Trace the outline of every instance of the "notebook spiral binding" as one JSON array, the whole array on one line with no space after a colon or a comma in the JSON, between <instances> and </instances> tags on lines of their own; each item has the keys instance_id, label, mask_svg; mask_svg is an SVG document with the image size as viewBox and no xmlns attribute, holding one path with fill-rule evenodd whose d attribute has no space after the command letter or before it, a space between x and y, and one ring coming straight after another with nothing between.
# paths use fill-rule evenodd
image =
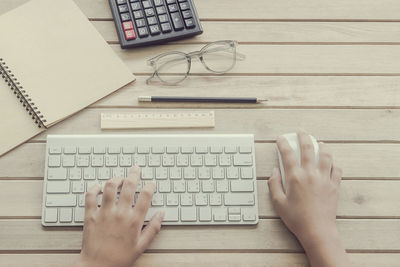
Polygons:
<instances>
[{"instance_id":1,"label":"notebook spiral binding","mask_svg":"<svg viewBox=\"0 0 400 267\"><path fill-rule=\"evenodd\" d=\"M35 105L35 104L29 96L29 95L23 88L18 80L14 75L7 65L5 61L0 57L0 75L5 81L16 96L19 100L28 113L32 118L39 128L45 128L45 123L46 121L41 113Z\"/></svg>"}]
</instances>

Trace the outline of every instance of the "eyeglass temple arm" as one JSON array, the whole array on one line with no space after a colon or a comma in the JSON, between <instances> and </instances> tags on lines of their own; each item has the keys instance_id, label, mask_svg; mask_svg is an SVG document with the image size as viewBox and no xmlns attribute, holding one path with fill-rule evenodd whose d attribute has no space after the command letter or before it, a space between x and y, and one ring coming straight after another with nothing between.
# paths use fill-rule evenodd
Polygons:
<instances>
[{"instance_id":1,"label":"eyeglass temple arm","mask_svg":"<svg viewBox=\"0 0 400 267\"><path fill-rule=\"evenodd\" d=\"M153 73L150 77L146 79L146 84L149 84L151 81L155 76L156 72L153 72Z\"/></svg>"},{"instance_id":2,"label":"eyeglass temple arm","mask_svg":"<svg viewBox=\"0 0 400 267\"><path fill-rule=\"evenodd\" d=\"M221 47L217 47L219 48L215 48L204 51L204 53L209 53L221 51L227 50L228 49ZM247 57L243 54L238 52L234 52L236 53L236 59L239 60L243 60Z\"/></svg>"}]
</instances>

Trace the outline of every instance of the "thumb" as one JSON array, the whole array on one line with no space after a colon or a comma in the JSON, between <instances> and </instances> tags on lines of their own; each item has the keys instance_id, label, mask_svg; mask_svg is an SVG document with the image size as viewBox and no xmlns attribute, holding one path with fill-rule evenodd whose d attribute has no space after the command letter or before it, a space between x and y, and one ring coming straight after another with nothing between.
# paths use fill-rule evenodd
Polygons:
<instances>
[{"instance_id":1,"label":"thumb","mask_svg":"<svg viewBox=\"0 0 400 267\"><path fill-rule=\"evenodd\" d=\"M145 228L142 230L141 235L138 242L138 246L142 253L144 252L161 229L161 224L163 220L165 215L165 211L159 211L153 216Z\"/></svg>"},{"instance_id":2,"label":"thumb","mask_svg":"<svg viewBox=\"0 0 400 267\"><path fill-rule=\"evenodd\" d=\"M274 169L271 176L268 181L268 184L270 192L272 203L279 213L280 208L283 204L286 199L286 196L283 189L281 174L277 168L274 168Z\"/></svg>"}]
</instances>

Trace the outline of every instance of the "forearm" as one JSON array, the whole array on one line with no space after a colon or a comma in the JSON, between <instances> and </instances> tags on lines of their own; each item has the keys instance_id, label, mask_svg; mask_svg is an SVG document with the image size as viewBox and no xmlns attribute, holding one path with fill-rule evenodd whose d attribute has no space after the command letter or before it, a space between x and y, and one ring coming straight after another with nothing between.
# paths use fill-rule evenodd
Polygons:
<instances>
[{"instance_id":1,"label":"forearm","mask_svg":"<svg viewBox=\"0 0 400 267\"><path fill-rule=\"evenodd\" d=\"M339 233L336 228L326 232L323 235L319 234L308 234L307 237L302 237L300 241L306 253L310 263L314 267L347 267L351 266L348 256L340 239Z\"/></svg>"}]
</instances>

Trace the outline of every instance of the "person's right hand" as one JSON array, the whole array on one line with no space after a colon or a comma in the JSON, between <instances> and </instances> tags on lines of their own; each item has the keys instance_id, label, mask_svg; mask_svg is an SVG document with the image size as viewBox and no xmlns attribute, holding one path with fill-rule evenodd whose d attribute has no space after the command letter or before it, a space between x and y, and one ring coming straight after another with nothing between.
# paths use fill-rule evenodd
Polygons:
<instances>
[{"instance_id":1,"label":"person's right hand","mask_svg":"<svg viewBox=\"0 0 400 267\"><path fill-rule=\"evenodd\" d=\"M104 188L101 207L98 208L97 201L97 197L101 189L100 185L95 186L86 194L84 226L83 233L82 250L79 258L74 266L95 267L131 267L136 260L145 250L160 230L164 214L160 212L153 216L146 227L142 230L145 217L151 203L155 188L155 183L146 184L142 189L134 207L132 205L137 185L139 181L140 171L138 167L133 167L126 179L114 178L107 182ZM118 202L116 201L117 189L122 186Z\"/></svg>"}]
</instances>

